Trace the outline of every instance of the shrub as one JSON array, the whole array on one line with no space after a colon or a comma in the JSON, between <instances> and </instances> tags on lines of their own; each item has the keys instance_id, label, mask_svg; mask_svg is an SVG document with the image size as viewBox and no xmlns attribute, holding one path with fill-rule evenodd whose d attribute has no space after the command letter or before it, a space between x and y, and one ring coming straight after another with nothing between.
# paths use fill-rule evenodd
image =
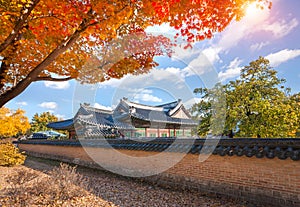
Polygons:
<instances>
[{"instance_id":1,"label":"shrub","mask_svg":"<svg viewBox=\"0 0 300 207\"><path fill-rule=\"evenodd\" d=\"M10 186L4 189L2 195L0 193L0 207L2 203L5 206L89 206L88 204L84 205L67 205L72 201L74 202L80 198L88 195L88 187L89 179L83 176L76 172L76 168L70 166L66 164L61 164L60 167L55 168L47 174L38 173L35 171L24 168L19 168L18 171L6 177L6 179Z\"/></svg>"},{"instance_id":2,"label":"shrub","mask_svg":"<svg viewBox=\"0 0 300 207\"><path fill-rule=\"evenodd\" d=\"M9 143L3 143L5 144L0 144L0 166L12 166L16 165L23 164L26 158L27 157L23 154L19 152L18 148L16 148L13 144Z\"/></svg>"},{"instance_id":3,"label":"shrub","mask_svg":"<svg viewBox=\"0 0 300 207\"><path fill-rule=\"evenodd\" d=\"M58 167L54 168L49 174L51 178L48 182L51 186L51 190L46 192L48 193L46 194L52 196L51 200L56 200L60 201L69 200L75 197L80 197L86 195L87 192L83 189L87 189L88 182L88 178L84 178L83 176L76 172L76 167L73 167L69 165L62 163L61 162L60 167Z\"/></svg>"}]
</instances>

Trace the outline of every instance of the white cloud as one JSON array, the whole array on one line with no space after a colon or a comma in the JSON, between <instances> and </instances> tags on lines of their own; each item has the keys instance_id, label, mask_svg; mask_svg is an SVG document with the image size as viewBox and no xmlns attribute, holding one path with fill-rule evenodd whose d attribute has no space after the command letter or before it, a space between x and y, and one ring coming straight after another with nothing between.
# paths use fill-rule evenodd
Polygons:
<instances>
[{"instance_id":1,"label":"white cloud","mask_svg":"<svg viewBox=\"0 0 300 207\"><path fill-rule=\"evenodd\" d=\"M223 81L224 81L228 79L233 78L239 75L240 74L240 70L243 68L239 66L242 62L243 61L237 58L234 59L234 60L230 62L230 63L227 67L227 69L223 72L224 71L219 72L218 76L222 82Z\"/></svg>"},{"instance_id":2,"label":"white cloud","mask_svg":"<svg viewBox=\"0 0 300 207\"><path fill-rule=\"evenodd\" d=\"M215 47L210 47L205 49L197 56L199 57L194 58L182 72L183 73L184 72L185 73L185 77L197 74L197 75L201 75L212 71L213 69L214 71L214 63L218 61L220 61L219 53L221 50L221 48Z\"/></svg>"},{"instance_id":3,"label":"white cloud","mask_svg":"<svg viewBox=\"0 0 300 207\"><path fill-rule=\"evenodd\" d=\"M238 57L236 58L232 61L230 63L228 67L230 69L231 68L235 68L240 66L240 64L244 61L240 60Z\"/></svg>"},{"instance_id":4,"label":"white cloud","mask_svg":"<svg viewBox=\"0 0 300 207\"><path fill-rule=\"evenodd\" d=\"M169 25L169 23L164 23L160 25L158 25L150 26L146 28L146 32L149 33L153 34L154 35L159 35L161 34L165 36L173 35L170 37L174 37L177 32L174 28Z\"/></svg>"},{"instance_id":5,"label":"white cloud","mask_svg":"<svg viewBox=\"0 0 300 207\"><path fill-rule=\"evenodd\" d=\"M291 21L281 20L274 22L270 23L269 21L271 13L269 9L259 9L252 13L246 14L246 16L237 22L233 22L226 28L224 32L220 33L220 38L218 42L214 45L207 49L208 51L207 56L211 58L210 61L214 63L219 60L220 60L219 55L220 53L225 52L237 45L243 40L255 33L261 31L271 31L275 38L280 38L286 35L292 31L298 24L297 18L292 19ZM257 43L250 46L251 51L258 50L267 45L271 43L267 41L265 42ZM263 26L257 26L261 24Z\"/></svg>"},{"instance_id":6,"label":"white cloud","mask_svg":"<svg viewBox=\"0 0 300 207\"><path fill-rule=\"evenodd\" d=\"M199 98L195 98L197 97L193 98L184 102L183 105L184 103L185 108L190 109L194 104L198 103L203 99Z\"/></svg>"},{"instance_id":7,"label":"white cloud","mask_svg":"<svg viewBox=\"0 0 300 207\"><path fill-rule=\"evenodd\" d=\"M212 46L207 48L201 49L203 48L198 48L197 45L194 45L193 48L184 49L180 47L175 48L175 52L172 56L172 59L185 64L187 66L183 69L175 68L166 68L167 72L172 72L183 79L183 80L187 77L195 75L202 75L208 73L209 73L214 70L214 63L217 62L221 62L221 60L219 56L219 54L222 50L223 49L217 46Z\"/></svg>"},{"instance_id":8,"label":"white cloud","mask_svg":"<svg viewBox=\"0 0 300 207\"><path fill-rule=\"evenodd\" d=\"M270 65L274 67L280 65L280 64L289 60L297 57L300 56L300 49L292 50L285 49L278 52L269 54L264 58L268 59L270 61Z\"/></svg>"},{"instance_id":9,"label":"white cloud","mask_svg":"<svg viewBox=\"0 0 300 207\"><path fill-rule=\"evenodd\" d=\"M226 52L230 49L237 45L244 39L248 37L252 34L256 32L261 30L261 27L256 26L262 24L267 21L270 15L270 11L267 9L262 10L258 9L253 12L255 13L248 14L241 20L237 22L232 22L222 33L218 34L219 36L217 42L209 47L202 50L198 57L193 59L189 64L189 68L196 68L197 74L202 74L209 71L213 69L213 65L218 62L222 62L221 57L220 59L220 54ZM265 46L266 45L255 45L251 47L254 49ZM178 49L178 52L176 54L184 53ZM187 57L187 53L182 56ZM193 51L190 53L194 55ZM235 73L237 72L231 71Z\"/></svg>"},{"instance_id":10,"label":"white cloud","mask_svg":"<svg viewBox=\"0 0 300 207\"><path fill-rule=\"evenodd\" d=\"M95 102L94 107L100 109L107 110L111 111L112 109L113 108L109 106L105 106L101 104L97 103L96 104Z\"/></svg>"},{"instance_id":11,"label":"white cloud","mask_svg":"<svg viewBox=\"0 0 300 207\"><path fill-rule=\"evenodd\" d=\"M220 61L219 53L222 49L218 47L212 47L204 49L202 53L203 53L210 62L210 63L214 63L215 62Z\"/></svg>"},{"instance_id":12,"label":"white cloud","mask_svg":"<svg viewBox=\"0 0 300 207\"><path fill-rule=\"evenodd\" d=\"M48 109L56 109L58 106L56 102L43 102L37 106Z\"/></svg>"},{"instance_id":13,"label":"white cloud","mask_svg":"<svg viewBox=\"0 0 300 207\"><path fill-rule=\"evenodd\" d=\"M60 82L45 81L44 84L46 87L56 89L61 89L59 90L64 89L68 89L70 87L70 83L68 81Z\"/></svg>"},{"instance_id":14,"label":"white cloud","mask_svg":"<svg viewBox=\"0 0 300 207\"><path fill-rule=\"evenodd\" d=\"M275 38L279 38L282 37L290 32L298 25L298 21L295 18L288 22L284 20L277 21L270 24L270 19L271 13L269 9L254 9L251 13L247 14L241 21L236 22L232 22L225 30L225 31L219 34L219 38L215 43L209 47L203 50L201 54L196 58L190 62L189 67L192 68L197 67L197 73L201 75L203 73L207 72L212 69L214 64L218 62L222 62L220 55L222 53L226 53L232 48L238 45L242 41L251 36L251 35L260 31L271 31ZM227 67L225 71L219 72L218 77L223 81L237 76L240 74L241 66L240 67L241 60L235 58ZM296 51L292 52L291 51L287 52L287 50L285 54L280 58L272 59L273 62L278 63L294 57L294 56L298 56ZM271 44L268 40L264 42L257 43L250 46L251 51L259 50L267 45ZM264 25L259 27L258 25ZM204 58L205 55L208 58Z\"/></svg>"},{"instance_id":15,"label":"white cloud","mask_svg":"<svg viewBox=\"0 0 300 207\"><path fill-rule=\"evenodd\" d=\"M104 88L111 87L115 88L119 86L121 83L122 79L124 79L129 75L125 75L123 78L119 79L112 78L106 81L102 82L98 84L97 83L98 88Z\"/></svg>"},{"instance_id":16,"label":"white cloud","mask_svg":"<svg viewBox=\"0 0 300 207\"><path fill-rule=\"evenodd\" d=\"M113 78L103 82L97 84L98 88L106 88L108 87L126 90L132 92L137 90L134 89L139 88L144 88L142 87L132 87L132 85L137 84L137 85L141 84L141 86L144 85L152 85L159 81L166 80L171 81L173 85L177 85L182 83L184 82L184 78L190 75L189 69L181 69L173 67L167 67L169 68L161 69L155 69L157 68L151 69L149 73L142 74L137 76L129 74L120 79L115 79Z\"/></svg>"},{"instance_id":17,"label":"white cloud","mask_svg":"<svg viewBox=\"0 0 300 207\"><path fill-rule=\"evenodd\" d=\"M176 77L180 78L183 82L185 78L191 75L191 73L189 69L189 68L180 69L180 68L169 67L164 69L165 71L173 74L177 76Z\"/></svg>"},{"instance_id":18,"label":"white cloud","mask_svg":"<svg viewBox=\"0 0 300 207\"><path fill-rule=\"evenodd\" d=\"M270 13L269 9L266 9L262 10L258 9L255 13L249 14L247 15L239 21L238 22L234 22L226 28L226 30L222 33L221 34L221 38L218 44L218 46L222 48L223 50L227 50L239 44L240 41L250 35L262 29L261 28L261 27L256 26L263 23L267 20L270 15Z\"/></svg>"},{"instance_id":19,"label":"white cloud","mask_svg":"<svg viewBox=\"0 0 300 207\"><path fill-rule=\"evenodd\" d=\"M189 59L196 55L199 55L199 50L193 47L194 48L190 48L184 49L184 45L187 43L185 43L181 45L177 45L173 50L173 53L171 57L172 60L177 61L181 61L185 63L189 61Z\"/></svg>"},{"instance_id":20,"label":"white cloud","mask_svg":"<svg viewBox=\"0 0 300 207\"><path fill-rule=\"evenodd\" d=\"M134 95L133 95L135 103L136 102L144 101L147 102L157 102L159 103L163 101L162 99L153 95L152 96L153 91L148 89L144 89L142 90L137 91Z\"/></svg>"},{"instance_id":21,"label":"white cloud","mask_svg":"<svg viewBox=\"0 0 300 207\"><path fill-rule=\"evenodd\" d=\"M250 50L254 51L258 51L264 47L270 44L270 42L268 41L266 42L264 42L253 44L250 46Z\"/></svg>"},{"instance_id":22,"label":"white cloud","mask_svg":"<svg viewBox=\"0 0 300 207\"><path fill-rule=\"evenodd\" d=\"M221 81L224 81L231 78L237 77L240 73L241 67L237 67L239 68L231 68L227 70L224 72L220 71L222 72L219 72L219 75L218 75Z\"/></svg>"},{"instance_id":23,"label":"white cloud","mask_svg":"<svg viewBox=\"0 0 300 207\"><path fill-rule=\"evenodd\" d=\"M297 19L295 18L288 22L285 21L287 20L281 20L268 25L268 24L262 26L263 30L272 32L273 34L276 38L280 38L287 35L288 34L295 28L297 27L298 23Z\"/></svg>"},{"instance_id":24,"label":"white cloud","mask_svg":"<svg viewBox=\"0 0 300 207\"><path fill-rule=\"evenodd\" d=\"M153 102L162 102L162 99L157 97L150 94L138 94L134 96L135 100L137 101L142 100L140 101Z\"/></svg>"},{"instance_id":25,"label":"white cloud","mask_svg":"<svg viewBox=\"0 0 300 207\"><path fill-rule=\"evenodd\" d=\"M219 52L225 51L233 47L238 45L241 40L245 39L251 35L260 31L264 31L271 32L276 39L281 38L286 35L290 33L292 30L298 26L298 20L295 18L288 20L283 19L279 20L276 17L276 21L272 22L270 20L271 14L271 10L264 8L266 9L260 10L262 9L257 9L254 13L248 14L238 22L234 22L225 29L225 31L220 34L221 38L216 45L222 49ZM258 43L250 46L251 51L258 50L267 45L271 43L268 42Z\"/></svg>"},{"instance_id":26,"label":"white cloud","mask_svg":"<svg viewBox=\"0 0 300 207\"><path fill-rule=\"evenodd\" d=\"M121 78L119 86L116 89L113 95L113 99L112 103L117 104L120 98L125 97L135 101L142 101L161 102L166 101L157 96L157 94L164 94L169 97L173 97L174 100L180 98L183 100L189 100L194 96L193 91L188 85L183 78L183 76L187 76L186 71L180 73L180 69L171 67L166 69L152 69L149 73L136 76L132 75L122 79Z\"/></svg>"},{"instance_id":27,"label":"white cloud","mask_svg":"<svg viewBox=\"0 0 300 207\"><path fill-rule=\"evenodd\" d=\"M18 102L15 104L22 106L27 106L29 104L27 102L23 101L19 102Z\"/></svg>"}]
</instances>

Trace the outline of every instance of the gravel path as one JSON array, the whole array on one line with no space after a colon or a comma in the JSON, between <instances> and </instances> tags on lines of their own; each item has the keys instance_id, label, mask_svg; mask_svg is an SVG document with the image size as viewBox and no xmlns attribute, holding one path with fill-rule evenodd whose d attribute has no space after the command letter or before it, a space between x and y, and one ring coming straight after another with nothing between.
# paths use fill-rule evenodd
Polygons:
<instances>
[{"instance_id":1,"label":"gravel path","mask_svg":"<svg viewBox=\"0 0 300 207\"><path fill-rule=\"evenodd\" d=\"M79 167L77 169L77 173L85 178L89 178L84 188L89 193L81 198L76 198L77 202L71 201L56 205L59 206L109 206L132 207L180 207L185 206L189 207L193 206L198 207L218 207L236 207L249 206L253 207L254 205L240 201L236 201L225 197L219 197L197 193L193 193L182 191L177 191L161 188L156 186L152 186L148 184L131 179L118 176L108 173L96 170ZM28 157L25 163L25 166L20 166L12 168L6 168L0 167L0 190L4 189L5 184L5 174L11 173L12 170L16 171L21 168L29 171L33 171L36 173L44 174L44 173L48 174L54 167L60 164L57 162ZM1 199L0 201L0 207L1 205Z\"/></svg>"}]
</instances>

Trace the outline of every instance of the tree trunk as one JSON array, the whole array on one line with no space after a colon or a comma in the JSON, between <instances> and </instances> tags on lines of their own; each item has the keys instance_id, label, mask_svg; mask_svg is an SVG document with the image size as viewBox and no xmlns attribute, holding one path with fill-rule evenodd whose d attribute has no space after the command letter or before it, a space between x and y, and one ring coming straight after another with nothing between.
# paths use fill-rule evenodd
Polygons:
<instances>
[{"instance_id":1,"label":"tree trunk","mask_svg":"<svg viewBox=\"0 0 300 207\"><path fill-rule=\"evenodd\" d=\"M40 73L49 65L61 54L65 52L79 37L81 32L77 30L66 43L63 43L49 54L45 59L30 72L26 78L19 82L16 86L11 89L0 95L0 107L1 107L6 104L6 103L20 94L33 82L37 80Z\"/></svg>"},{"instance_id":2,"label":"tree trunk","mask_svg":"<svg viewBox=\"0 0 300 207\"><path fill-rule=\"evenodd\" d=\"M5 79L5 76L7 72L8 68L7 69L6 59L8 58L4 57L1 62L0 73L0 92L1 90L5 85L4 83Z\"/></svg>"},{"instance_id":3,"label":"tree trunk","mask_svg":"<svg viewBox=\"0 0 300 207\"><path fill-rule=\"evenodd\" d=\"M62 54L68 49L77 41L81 34L82 33L90 26L96 25L99 22L90 23L90 20L95 17L93 16L95 15L92 9L90 9L87 14L89 14L87 18L83 19L77 30L67 39L60 43L60 45L55 49L40 63L22 80L19 82L9 90L8 90L3 93L0 92L0 107L4 106L7 102L16 97L24 91L32 82L36 81L45 80L49 78L47 77L39 77L40 73L48 66L61 54ZM11 37L8 37L1 46L0 49L4 50L7 45L7 44L12 43ZM40 0L35 0L32 5L32 10ZM71 79L73 78L69 77L65 79Z\"/></svg>"},{"instance_id":4,"label":"tree trunk","mask_svg":"<svg viewBox=\"0 0 300 207\"><path fill-rule=\"evenodd\" d=\"M16 85L19 86L14 88L15 89L10 90L5 93L0 95L0 107L4 106L6 103L20 94L32 83L32 81L25 79Z\"/></svg>"}]
</instances>

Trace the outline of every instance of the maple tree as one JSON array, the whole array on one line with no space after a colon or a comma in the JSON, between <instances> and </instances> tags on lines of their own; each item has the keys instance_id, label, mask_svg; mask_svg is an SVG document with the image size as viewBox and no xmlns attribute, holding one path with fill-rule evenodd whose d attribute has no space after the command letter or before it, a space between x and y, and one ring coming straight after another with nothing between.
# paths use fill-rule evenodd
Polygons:
<instances>
[{"instance_id":1,"label":"maple tree","mask_svg":"<svg viewBox=\"0 0 300 207\"><path fill-rule=\"evenodd\" d=\"M253 2L270 5L269 0L158 0L114 0L110 1L96 0L0 0L0 58L1 63L0 72L0 107L21 93L33 82L46 80L51 81L66 81L74 78L84 83L90 83L104 81L112 77L119 78L129 73L134 74L146 73L157 64L153 61L154 56L170 53L172 43L164 36L153 36L144 32L147 26L168 22L171 26L178 30L176 36L181 36L188 42L198 41L207 38L211 38L214 33L222 31L231 21L240 19L243 15L246 7ZM92 70L87 66L94 62L98 64Z\"/></svg>"},{"instance_id":2,"label":"maple tree","mask_svg":"<svg viewBox=\"0 0 300 207\"><path fill-rule=\"evenodd\" d=\"M5 107L1 107L3 108L0 108L0 138L10 137L15 136L19 134L25 134L26 132L30 127L30 125L27 117L23 115L26 112L20 109L15 110L11 110Z\"/></svg>"}]
</instances>

